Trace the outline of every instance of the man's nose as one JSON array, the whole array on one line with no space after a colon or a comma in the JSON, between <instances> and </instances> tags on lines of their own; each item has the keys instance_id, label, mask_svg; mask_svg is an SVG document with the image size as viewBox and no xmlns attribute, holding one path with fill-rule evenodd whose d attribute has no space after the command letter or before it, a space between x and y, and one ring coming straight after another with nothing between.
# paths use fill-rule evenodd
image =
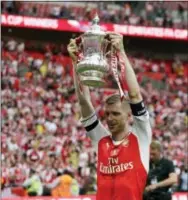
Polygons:
<instances>
[{"instance_id":1,"label":"man's nose","mask_svg":"<svg viewBox=\"0 0 188 200\"><path fill-rule=\"evenodd\" d=\"M113 118L112 114L109 114L107 117L108 122L109 121L113 120Z\"/></svg>"}]
</instances>

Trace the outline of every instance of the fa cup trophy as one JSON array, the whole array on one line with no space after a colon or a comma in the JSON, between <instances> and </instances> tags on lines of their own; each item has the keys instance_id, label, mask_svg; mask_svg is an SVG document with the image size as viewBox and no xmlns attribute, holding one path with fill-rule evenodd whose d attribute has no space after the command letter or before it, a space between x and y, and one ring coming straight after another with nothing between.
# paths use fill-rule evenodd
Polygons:
<instances>
[{"instance_id":1,"label":"fa cup trophy","mask_svg":"<svg viewBox=\"0 0 188 200\"><path fill-rule=\"evenodd\" d=\"M119 89L120 94L123 100L124 92L122 88L125 80L124 76L125 66L121 61L121 57L111 44L110 38L109 38L107 33L101 30L101 28L99 25L99 18L96 14L89 29L89 30L79 37L76 41L78 45L81 52L80 56L78 61L76 70L79 76L81 82L85 85L95 87L104 87L106 84L105 78L106 78L108 74L112 73L115 80ZM118 64L120 67L121 73L118 72ZM121 74L121 77L118 75Z\"/></svg>"},{"instance_id":2,"label":"fa cup trophy","mask_svg":"<svg viewBox=\"0 0 188 200\"><path fill-rule=\"evenodd\" d=\"M109 70L109 66L107 62L106 55L107 40L105 38L106 34L105 32L101 30L100 26L98 25L99 21L99 17L96 15L93 20L90 29L81 36L82 53L83 55L79 62L77 64L77 73L79 74L80 80L84 85L95 87L103 87L105 84L105 79L104 81L105 76Z\"/></svg>"}]
</instances>

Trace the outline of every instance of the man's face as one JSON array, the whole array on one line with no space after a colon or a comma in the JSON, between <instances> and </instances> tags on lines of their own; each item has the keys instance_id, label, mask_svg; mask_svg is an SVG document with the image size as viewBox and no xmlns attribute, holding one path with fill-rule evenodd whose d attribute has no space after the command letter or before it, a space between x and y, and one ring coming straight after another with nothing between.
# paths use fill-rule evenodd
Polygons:
<instances>
[{"instance_id":1,"label":"man's face","mask_svg":"<svg viewBox=\"0 0 188 200\"><path fill-rule=\"evenodd\" d=\"M150 159L153 161L158 161L156 160L160 159L160 151L156 148L150 148Z\"/></svg>"},{"instance_id":2,"label":"man's face","mask_svg":"<svg viewBox=\"0 0 188 200\"><path fill-rule=\"evenodd\" d=\"M105 105L105 118L110 131L111 131L112 134L116 134L120 132L124 131L125 125L126 119L127 121L127 116L126 112L123 108L122 104L119 102L114 104L109 105Z\"/></svg>"}]
</instances>

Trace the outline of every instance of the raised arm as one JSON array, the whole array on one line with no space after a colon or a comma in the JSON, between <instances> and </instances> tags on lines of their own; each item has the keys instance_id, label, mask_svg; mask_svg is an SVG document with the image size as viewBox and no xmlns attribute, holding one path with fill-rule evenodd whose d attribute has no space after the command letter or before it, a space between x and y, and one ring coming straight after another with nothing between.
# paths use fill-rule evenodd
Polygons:
<instances>
[{"instance_id":1,"label":"raised arm","mask_svg":"<svg viewBox=\"0 0 188 200\"><path fill-rule=\"evenodd\" d=\"M76 68L77 58L76 54L78 51L78 49L75 40L71 40L68 46L68 50L71 57L73 61L74 71L74 82L76 93L80 106L81 111L82 119L81 121L87 132L87 134L91 139L93 142L93 144L97 150L97 145L99 140L103 137L109 134L108 133L107 131L98 119L97 114L96 116L94 108L91 102L90 93L89 88L79 83L79 78L76 72Z\"/></svg>"},{"instance_id":2,"label":"raised arm","mask_svg":"<svg viewBox=\"0 0 188 200\"><path fill-rule=\"evenodd\" d=\"M76 93L80 106L82 118L86 118L90 116L94 113L94 109L92 103L91 104L90 92L88 87L83 85L80 83L79 82L78 76L76 72L77 55L76 57L76 55L78 51L78 48L74 39L71 39L71 40L68 46L68 51L71 58L72 58L74 70L74 84Z\"/></svg>"},{"instance_id":3,"label":"raised arm","mask_svg":"<svg viewBox=\"0 0 188 200\"><path fill-rule=\"evenodd\" d=\"M132 128L132 132L137 136L138 140L140 153L142 162L147 172L148 172L149 168L149 146L151 142L152 134L152 132L149 119L149 114L147 111L143 102L143 97L142 99L140 88L134 71L125 52L123 44L123 37L119 34L113 33L109 33L109 36L111 40L112 46L117 50L119 58L120 65L124 65L125 71L124 73L125 81L128 87L128 91L130 102L130 106L132 111L134 122Z\"/></svg>"},{"instance_id":4,"label":"raised arm","mask_svg":"<svg viewBox=\"0 0 188 200\"><path fill-rule=\"evenodd\" d=\"M142 98L139 85L137 81L137 79L134 71L125 52L123 42L123 36L119 34L109 32L109 36L111 40L112 45L118 52L119 56L119 60L120 64L126 65L125 66L125 80L123 81L126 81L128 88L128 92L131 103L135 104L142 101Z\"/></svg>"},{"instance_id":5,"label":"raised arm","mask_svg":"<svg viewBox=\"0 0 188 200\"><path fill-rule=\"evenodd\" d=\"M137 79L135 73L133 69L125 52L120 52L120 56L121 56L124 62L126 67L125 68L125 74L126 80L128 87L128 92L131 103L137 103L143 100L142 99L142 98L139 85L137 81Z\"/></svg>"}]
</instances>

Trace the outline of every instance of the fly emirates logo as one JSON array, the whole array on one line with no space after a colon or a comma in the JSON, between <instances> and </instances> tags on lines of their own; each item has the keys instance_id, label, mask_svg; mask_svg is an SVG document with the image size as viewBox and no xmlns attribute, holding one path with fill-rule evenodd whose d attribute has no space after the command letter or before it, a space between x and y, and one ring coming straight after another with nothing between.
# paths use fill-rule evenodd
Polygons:
<instances>
[{"instance_id":1,"label":"fly emirates logo","mask_svg":"<svg viewBox=\"0 0 188 200\"><path fill-rule=\"evenodd\" d=\"M101 161L99 164L99 169L101 173L107 174L111 174L120 173L128 170L133 169L133 162L124 163L118 164L119 162L118 158L114 158L110 157L109 159L108 157L108 165L104 165Z\"/></svg>"}]
</instances>

